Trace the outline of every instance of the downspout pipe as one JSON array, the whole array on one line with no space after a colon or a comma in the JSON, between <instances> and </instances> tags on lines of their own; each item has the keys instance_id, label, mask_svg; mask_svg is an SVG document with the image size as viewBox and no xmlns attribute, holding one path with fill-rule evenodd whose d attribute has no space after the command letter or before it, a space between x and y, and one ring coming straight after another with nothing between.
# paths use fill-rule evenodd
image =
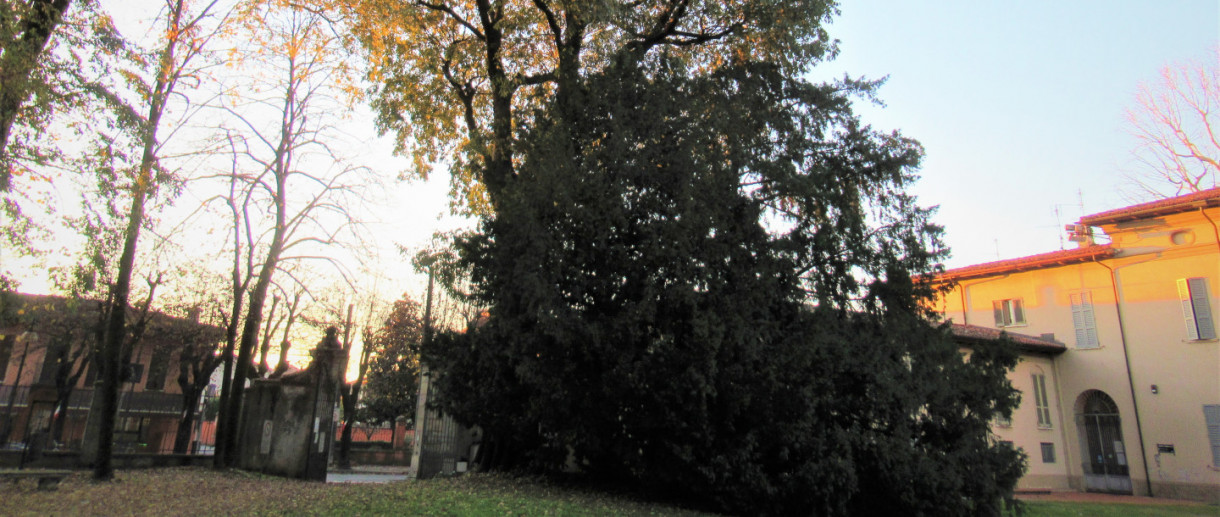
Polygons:
<instances>
[{"instance_id":1,"label":"downspout pipe","mask_svg":"<svg viewBox=\"0 0 1220 517\"><path fill-rule=\"evenodd\" d=\"M1120 341L1122 346L1131 400L1133 405L1137 434L1141 455L1141 461L1145 475L1146 486L1149 497L1154 497L1144 438L1142 430L1142 421L1140 415L1131 366L1131 362L1123 317L1121 300L1117 286L1117 275L1115 267L1111 267L1100 261L1095 260L1095 263L1107 269L1110 274L1112 290L1115 301L1115 307L1120 335Z\"/></svg>"},{"instance_id":2,"label":"downspout pipe","mask_svg":"<svg viewBox=\"0 0 1220 517\"><path fill-rule=\"evenodd\" d=\"M1215 237L1215 242L1217 247L1217 251L1220 252L1220 227L1215 220L1210 217L1207 213L1205 207L1200 207L1199 212L1210 224L1213 228L1213 232Z\"/></svg>"}]
</instances>

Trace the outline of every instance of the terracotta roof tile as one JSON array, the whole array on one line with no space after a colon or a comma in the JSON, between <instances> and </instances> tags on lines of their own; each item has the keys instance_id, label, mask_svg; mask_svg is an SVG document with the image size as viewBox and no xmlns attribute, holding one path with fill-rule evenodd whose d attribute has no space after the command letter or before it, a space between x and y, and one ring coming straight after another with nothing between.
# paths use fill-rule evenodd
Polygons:
<instances>
[{"instance_id":1,"label":"terracotta roof tile","mask_svg":"<svg viewBox=\"0 0 1220 517\"><path fill-rule=\"evenodd\" d=\"M1220 206L1220 187L1198 192L1125 207L1085 216L1081 218L1080 223L1089 226L1097 226L1146 217L1152 217L1188 211L1202 204L1208 206Z\"/></svg>"},{"instance_id":2,"label":"terracotta roof tile","mask_svg":"<svg viewBox=\"0 0 1220 517\"><path fill-rule=\"evenodd\" d=\"M960 340L972 343L996 342L1005 337L1012 341L1020 350L1030 352L1061 353L1067 350L1065 345L1055 341L1018 333L1009 332L1002 330L974 325L952 324L951 331L954 336Z\"/></svg>"},{"instance_id":3,"label":"terracotta roof tile","mask_svg":"<svg viewBox=\"0 0 1220 517\"><path fill-rule=\"evenodd\" d=\"M951 269L936 277L936 281L950 281L1045 268L1068 264L1084 262L1112 257L1117 251L1108 244L1103 244L1009 259Z\"/></svg>"}]
</instances>

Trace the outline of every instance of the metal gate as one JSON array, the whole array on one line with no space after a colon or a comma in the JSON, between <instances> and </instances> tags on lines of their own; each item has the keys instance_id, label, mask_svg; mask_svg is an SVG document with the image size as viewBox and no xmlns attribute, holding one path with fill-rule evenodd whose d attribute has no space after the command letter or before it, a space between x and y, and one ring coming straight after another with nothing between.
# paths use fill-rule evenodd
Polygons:
<instances>
[{"instance_id":1,"label":"metal gate","mask_svg":"<svg viewBox=\"0 0 1220 517\"><path fill-rule=\"evenodd\" d=\"M473 430L458 423L450 416L444 414L433 406L434 400L434 392L432 388L433 373L425 367L421 373L416 412L416 422L411 465L408 476L414 479L425 479L433 477L454 475L464 473L478 446L473 444Z\"/></svg>"},{"instance_id":2,"label":"metal gate","mask_svg":"<svg viewBox=\"0 0 1220 517\"><path fill-rule=\"evenodd\" d=\"M1132 486L1129 474L1129 466L1121 429L1121 420L1117 406L1111 398L1103 392L1094 390L1085 395L1082 412L1077 415L1077 424L1081 437L1084 460L1083 467L1086 491L1126 494L1132 494Z\"/></svg>"}]
</instances>

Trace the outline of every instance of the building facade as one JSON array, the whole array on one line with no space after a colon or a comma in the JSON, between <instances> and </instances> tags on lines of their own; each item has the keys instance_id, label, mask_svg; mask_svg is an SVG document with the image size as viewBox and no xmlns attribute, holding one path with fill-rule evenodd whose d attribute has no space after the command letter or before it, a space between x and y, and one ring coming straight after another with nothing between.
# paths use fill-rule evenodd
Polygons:
<instances>
[{"instance_id":1,"label":"building facade","mask_svg":"<svg viewBox=\"0 0 1220 517\"><path fill-rule=\"evenodd\" d=\"M1062 352L1026 353L1010 380L1022 393L1021 405L1010 421L995 423L996 436L1026 450L1030 467L1018 488L1097 491L1220 502L1220 340L1216 339L1220 303L1220 188L1205 191L1086 216L1070 228L1078 248L948 270L938 280L953 286L939 301L939 308L953 323L1030 336L1064 344Z\"/></svg>"},{"instance_id":2,"label":"building facade","mask_svg":"<svg viewBox=\"0 0 1220 517\"><path fill-rule=\"evenodd\" d=\"M77 450L84 435L97 374L92 355L103 304L87 300L75 301L55 296L11 294L5 300L4 315L5 325L0 325L0 447L26 447L35 442L41 447L65 450ZM143 336L131 353L123 372L114 442L120 452L169 452L174 450L179 423L183 416L184 396L178 381L184 347L193 347L207 351L221 336L219 329L184 319L151 314Z\"/></svg>"}]
</instances>

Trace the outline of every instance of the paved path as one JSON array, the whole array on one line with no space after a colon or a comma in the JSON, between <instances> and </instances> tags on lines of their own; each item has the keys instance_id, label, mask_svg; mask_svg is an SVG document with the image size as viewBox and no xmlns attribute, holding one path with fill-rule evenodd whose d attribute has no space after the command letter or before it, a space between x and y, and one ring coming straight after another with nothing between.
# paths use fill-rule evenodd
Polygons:
<instances>
[{"instance_id":1,"label":"paved path","mask_svg":"<svg viewBox=\"0 0 1220 517\"><path fill-rule=\"evenodd\" d=\"M332 470L327 473L326 483L386 483L407 480L407 469L403 467L373 467L356 467L347 471Z\"/></svg>"}]
</instances>

